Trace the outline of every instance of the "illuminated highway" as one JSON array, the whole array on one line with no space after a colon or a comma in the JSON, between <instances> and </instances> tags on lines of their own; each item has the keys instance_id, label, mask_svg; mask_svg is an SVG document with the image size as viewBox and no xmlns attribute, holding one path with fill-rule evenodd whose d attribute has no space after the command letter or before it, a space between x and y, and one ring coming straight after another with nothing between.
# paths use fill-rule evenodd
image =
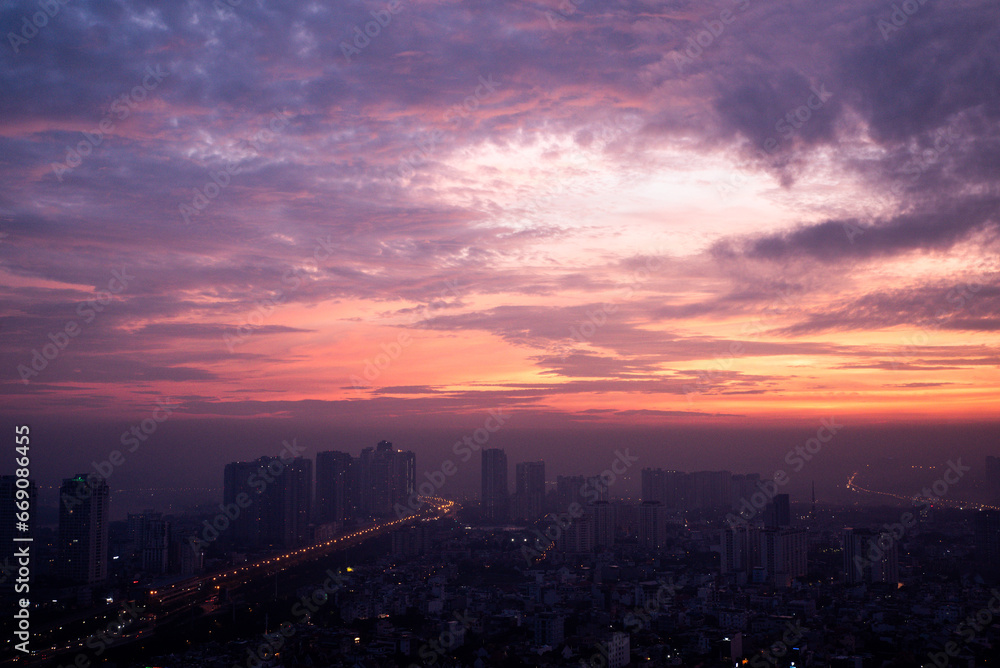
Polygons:
<instances>
[{"instance_id":1,"label":"illuminated highway","mask_svg":"<svg viewBox=\"0 0 1000 668\"><path fill-rule=\"evenodd\" d=\"M938 504L960 509L1000 510L1000 507L968 501L953 500L939 497L925 497L920 494L908 496L866 488L855 482L859 475L860 471L854 471L846 482L847 489L859 493L867 493L891 498L908 502L926 501L931 504Z\"/></svg>"},{"instance_id":2,"label":"illuminated highway","mask_svg":"<svg viewBox=\"0 0 1000 668\"><path fill-rule=\"evenodd\" d=\"M109 647L116 647L153 636L158 627L198 607L206 614L215 610L221 590L231 590L246 584L360 544L370 539L406 525L428 519L440 519L458 510L456 504L445 499L434 497L419 497L427 505L421 510L404 518L378 523L329 540L222 571L184 580L165 587L149 590L149 599L141 616L125 628ZM92 635L106 629L106 624L92 631L90 635L44 648L34 647L29 661L34 662L75 651L92 656L95 641ZM17 664L22 657L16 657L0 663L0 665ZM114 619L117 615L113 612L107 619Z\"/></svg>"}]
</instances>

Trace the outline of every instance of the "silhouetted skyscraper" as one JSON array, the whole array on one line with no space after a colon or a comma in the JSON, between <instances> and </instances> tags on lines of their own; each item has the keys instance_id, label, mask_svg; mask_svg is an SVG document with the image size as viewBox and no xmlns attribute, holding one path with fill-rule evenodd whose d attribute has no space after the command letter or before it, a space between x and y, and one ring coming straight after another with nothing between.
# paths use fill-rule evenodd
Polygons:
<instances>
[{"instance_id":1,"label":"silhouetted skyscraper","mask_svg":"<svg viewBox=\"0 0 1000 668\"><path fill-rule=\"evenodd\" d=\"M610 501L610 488L604 479L599 475L597 476L588 476L586 479L586 485L582 492L583 499L582 503L589 504L599 501Z\"/></svg>"},{"instance_id":2,"label":"silhouetted skyscraper","mask_svg":"<svg viewBox=\"0 0 1000 668\"><path fill-rule=\"evenodd\" d=\"M748 526L736 526L722 530L720 543L721 551L721 574L726 575L737 575L742 574L744 577L739 583L745 582L745 575L749 572L754 562L753 556L756 552L753 542L756 536L756 530Z\"/></svg>"},{"instance_id":3,"label":"silhouetted skyscraper","mask_svg":"<svg viewBox=\"0 0 1000 668\"><path fill-rule=\"evenodd\" d=\"M665 509L662 503L658 501L644 501L639 506L639 527L638 536L640 545L650 550L659 550L665 546L666 523L666 516Z\"/></svg>"},{"instance_id":4,"label":"silhouetted skyscraper","mask_svg":"<svg viewBox=\"0 0 1000 668\"><path fill-rule=\"evenodd\" d=\"M688 474L690 488L691 492L688 507L695 509L718 509L729 508L731 501L732 473L728 471L699 471Z\"/></svg>"},{"instance_id":5,"label":"silhouetted skyscraper","mask_svg":"<svg viewBox=\"0 0 1000 668\"><path fill-rule=\"evenodd\" d=\"M146 510L141 513L128 513L127 518L129 541L132 545L133 551L138 557L140 566L143 571L153 574L161 574L167 572L169 560L170 542L170 523L163 520L162 514L151 510Z\"/></svg>"},{"instance_id":6,"label":"silhouetted skyscraper","mask_svg":"<svg viewBox=\"0 0 1000 668\"><path fill-rule=\"evenodd\" d=\"M1000 565L1000 512L986 509L975 514L975 538L976 556L981 566L992 569Z\"/></svg>"},{"instance_id":7,"label":"silhouetted skyscraper","mask_svg":"<svg viewBox=\"0 0 1000 668\"><path fill-rule=\"evenodd\" d=\"M613 546L615 542L616 516L616 506L606 501L598 501L587 507L587 512L592 514L594 522L594 546L604 548Z\"/></svg>"},{"instance_id":8,"label":"silhouetted skyscraper","mask_svg":"<svg viewBox=\"0 0 1000 668\"><path fill-rule=\"evenodd\" d=\"M103 479L98 478L88 479L86 474L79 474L71 478L65 479L60 489L58 554L57 572L77 584L89 585L103 582L107 577L108 531L110 500L109 487Z\"/></svg>"},{"instance_id":9,"label":"silhouetted skyscraper","mask_svg":"<svg viewBox=\"0 0 1000 668\"><path fill-rule=\"evenodd\" d=\"M788 527L791 525L790 502L790 498L788 494L777 494L766 506L764 512L764 524L766 528L777 528Z\"/></svg>"},{"instance_id":10,"label":"silhouetted skyscraper","mask_svg":"<svg viewBox=\"0 0 1000 668\"><path fill-rule=\"evenodd\" d=\"M521 462L516 465L516 472L515 487L516 513L520 519L534 520L541 516L543 509L543 504L545 493L545 464L543 460L533 462Z\"/></svg>"},{"instance_id":11,"label":"silhouetted skyscraper","mask_svg":"<svg viewBox=\"0 0 1000 668\"><path fill-rule=\"evenodd\" d=\"M407 504L410 496L415 490L416 466L414 453L395 450L391 442L383 440L379 442L375 448L364 448L359 458L353 465L357 467L350 477L354 485L354 501L358 517L386 517L393 514L393 509L396 504Z\"/></svg>"},{"instance_id":12,"label":"silhouetted skyscraper","mask_svg":"<svg viewBox=\"0 0 1000 668\"><path fill-rule=\"evenodd\" d=\"M378 443L373 455L369 460L369 464L372 468L371 474L372 490L372 515L378 517L386 516L391 513L393 493L392 484L394 464L394 452L391 442L383 440Z\"/></svg>"},{"instance_id":13,"label":"silhouetted skyscraper","mask_svg":"<svg viewBox=\"0 0 1000 668\"><path fill-rule=\"evenodd\" d=\"M161 514L157 513L152 517L147 519L141 543L141 562L143 571L149 573L162 574L167 572L170 540L170 523L164 520Z\"/></svg>"},{"instance_id":14,"label":"silhouetted skyscraper","mask_svg":"<svg viewBox=\"0 0 1000 668\"><path fill-rule=\"evenodd\" d=\"M304 458L284 459L276 457L262 457L252 462L234 462L226 465L224 475L224 503L229 507L232 503L240 507L240 515L231 522L230 534L235 546L241 549L255 549L265 546L277 546L294 547L307 541L312 489L312 461ZM249 500L249 505L239 504L238 497L244 493Z\"/></svg>"},{"instance_id":15,"label":"silhouetted skyscraper","mask_svg":"<svg viewBox=\"0 0 1000 668\"><path fill-rule=\"evenodd\" d=\"M579 517L572 518L568 525L563 529L556 542L558 551L577 554L584 554L592 552L594 547L594 517L590 514L584 514Z\"/></svg>"},{"instance_id":16,"label":"silhouetted skyscraper","mask_svg":"<svg viewBox=\"0 0 1000 668\"><path fill-rule=\"evenodd\" d=\"M406 505L410 496L416 492L416 462L415 453L408 451L398 451L394 452L391 505L394 507L398 504Z\"/></svg>"},{"instance_id":17,"label":"silhouetted skyscraper","mask_svg":"<svg viewBox=\"0 0 1000 668\"><path fill-rule=\"evenodd\" d=\"M559 475L556 480L556 500L557 506L554 510L560 513L566 513L573 503L584 505L587 501L583 494L587 489L587 477L578 475L572 476L567 476Z\"/></svg>"},{"instance_id":18,"label":"silhouetted skyscraper","mask_svg":"<svg viewBox=\"0 0 1000 668\"><path fill-rule=\"evenodd\" d=\"M880 540L881 534L873 530L846 528L843 533L843 552L845 580L848 584L869 583L885 583L894 584L898 582L898 549L896 540Z\"/></svg>"},{"instance_id":19,"label":"silhouetted skyscraper","mask_svg":"<svg viewBox=\"0 0 1000 668\"><path fill-rule=\"evenodd\" d=\"M768 582L783 587L789 586L794 578L804 577L807 572L807 550L806 531L787 528L773 528L751 532L758 535L760 565Z\"/></svg>"},{"instance_id":20,"label":"silhouetted skyscraper","mask_svg":"<svg viewBox=\"0 0 1000 668\"><path fill-rule=\"evenodd\" d=\"M236 507L240 509L239 516L231 520L228 532L228 538L237 549L255 549L263 543L262 519L267 513L265 507L271 502L271 496L266 494L266 481L259 474L259 470L266 470L267 458L262 458L256 461L233 462L226 465L224 471L224 503L228 508ZM245 507L237 502L238 498L246 501L250 504ZM260 484L265 486L262 490Z\"/></svg>"},{"instance_id":21,"label":"silhouetted skyscraper","mask_svg":"<svg viewBox=\"0 0 1000 668\"><path fill-rule=\"evenodd\" d=\"M992 502L1000 501L1000 458L993 456L986 456L985 461L985 468L986 484L990 494Z\"/></svg>"},{"instance_id":22,"label":"silhouetted skyscraper","mask_svg":"<svg viewBox=\"0 0 1000 668\"><path fill-rule=\"evenodd\" d=\"M351 457L348 453L336 451L324 451L316 454L316 521L322 523L347 520L351 514L348 503L349 473L351 465Z\"/></svg>"},{"instance_id":23,"label":"silhouetted skyscraper","mask_svg":"<svg viewBox=\"0 0 1000 668\"><path fill-rule=\"evenodd\" d=\"M283 514L281 544L287 547L297 547L310 542L309 527L311 516L312 487L313 477L312 460L298 456L287 464L287 471L277 481L282 497L281 505Z\"/></svg>"},{"instance_id":24,"label":"silhouetted skyscraper","mask_svg":"<svg viewBox=\"0 0 1000 668\"><path fill-rule=\"evenodd\" d=\"M703 471L688 473L678 471L646 468L642 472L642 501L658 501L667 509L673 510L710 509L721 509L730 507L733 503L734 475L728 471Z\"/></svg>"},{"instance_id":25,"label":"silhouetted skyscraper","mask_svg":"<svg viewBox=\"0 0 1000 668\"><path fill-rule=\"evenodd\" d=\"M760 492L759 482L761 476L757 473L748 473L746 474L735 474L732 476L731 489L731 508L735 510L741 510L744 506L744 501L749 502L753 495Z\"/></svg>"},{"instance_id":26,"label":"silhouetted skyscraper","mask_svg":"<svg viewBox=\"0 0 1000 668\"><path fill-rule=\"evenodd\" d=\"M481 470L482 484L482 505L484 518L491 522L507 522L508 516L507 459L504 450L495 448L482 450L482 466Z\"/></svg>"}]
</instances>

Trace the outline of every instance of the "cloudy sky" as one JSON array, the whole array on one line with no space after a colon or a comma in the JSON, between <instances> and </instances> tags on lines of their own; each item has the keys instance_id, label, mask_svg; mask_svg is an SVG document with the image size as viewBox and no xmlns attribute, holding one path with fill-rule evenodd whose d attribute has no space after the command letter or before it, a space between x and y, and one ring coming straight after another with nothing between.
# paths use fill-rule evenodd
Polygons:
<instances>
[{"instance_id":1,"label":"cloudy sky","mask_svg":"<svg viewBox=\"0 0 1000 668\"><path fill-rule=\"evenodd\" d=\"M858 423L992 420L999 405L1000 10L992 0L918 3L609 0L322 2L251 0L52 2L5 2L0 20L0 389L5 419L141 421L169 396L174 420L276 418L351 422L408 419L474 425L496 406L520 416L521 424L624 426L809 423L834 413Z\"/></svg>"}]
</instances>

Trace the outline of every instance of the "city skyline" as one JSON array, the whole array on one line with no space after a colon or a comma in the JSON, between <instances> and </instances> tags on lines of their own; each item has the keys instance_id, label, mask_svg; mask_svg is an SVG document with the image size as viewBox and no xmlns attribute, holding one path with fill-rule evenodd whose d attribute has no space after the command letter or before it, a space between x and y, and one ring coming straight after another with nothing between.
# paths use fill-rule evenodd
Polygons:
<instances>
[{"instance_id":1,"label":"city skyline","mask_svg":"<svg viewBox=\"0 0 1000 668\"><path fill-rule=\"evenodd\" d=\"M486 456L479 457L474 473L475 482L468 487L448 485L455 464L448 459L441 465L448 473L418 465L415 453L398 449L384 439L373 446L361 447L358 457L342 451L318 451L313 458L300 456L304 448L286 441L280 455L228 462L222 469L219 487L183 490L187 496L200 502L175 507L151 491L145 498L114 509L113 520L149 511L186 514L218 503L231 504L240 492L279 493L272 503L281 505L280 495L293 495L301 505L299 527L292 532L300 538L271 541L293 545L301 543L305 524L320 524L364 517L402 516L420 508L419 497L431 495L480 504L490 495L486 481L498 495L500 518L520 521L537 515L540 508L550 511L552 498L558 499L557 505L601 501L658 501L666 508L682 511L725 508L732 504L735 511L749 511L767 526L786 526L790 500L797 504L816 504L815 480L803 477L794 494L788 494L790 478L787 471L680 470L642 465L634 474L615 475L610 469L585 474L547 470L545 460L510 461L502 448L485 449L498 462L483 466ZM973 461L970 467L952 459L940 467L904 466L895 470L867 467L854 471L846 482L844 498L821 499L824 503L878 505L893 499L919 498L932 496L934 490L926 485L918 492L912 481L925 480L930 470L946 476L958 471L960 481L967 471L976 471L956 496L944 503L1000 510L1000 489L989 471L999 457L987 456L985 468ZM31 478L33 514L41 508L40 524L53 526L60 509L77 506L76 497L59 487L40 486ZM81 479L104 484L110 493L115 491L97 468L62 481ZM757 494L766 497L767 505L739 504ZM379 452L391 458L381 463L375 458ZM285 485L301 486L301 491L286 490ZM118 490L120 495L143 490ZM290 472L292 482L283 476L286 470Z\"/></svg>"},{"instance_id":2,"label":"city skyline","mask_svg":"<svg viewBox=\"0 0 1000 668\"><path fill-rule=\"evenodd\" d=\"M397 569L454 558L474 544L478 556L526 577L521 603L544 602L527 618L528 637L518 651L550 652L558 645L564 659L590 641L570 624L573 615L543 583L546 571L563 583L575 577L593 578L586 588L621 587L619 579L640 563L667 569L675 579L682 564L729 601L715 601L717 621L697 625L722 639L715 650L702 641L681 643L688 654L717 654L722 666L734 657L766 658L778 645L762 646L758 626L809 620L818 596L837 596L844 602L894 591L927 592L918 582L940 570L926 565L940 556L940 530L963 536L952 545L970 557L962 568L992 582L1000 553L1000 492L992 478L963 479L973 468L957 462L921 474L941 476L914 496L868 490L865 485L894 479L890 470L855 472L848 484L856 494L880 496L877 506L794 501L783 491L786 475L642 468L640 498L620 498L610 493L635 460L625 448L600 474L547 476L544 460L510 461L502 448L483 448L477 462L482 486L479 501L456 504L436 496L443 485L430 475L418 486L416 456L383 439L353 455L339 451L316 451L316 467L296 441L285 442L281 455L227 463L224 469L225 495L218 507L168 515L151 508L114 523L109 516L111 491L98 472L63 479L58 527L54 532L39 521L35 499L27 516L42 564L38 576L17 578L49 593L34 614L51 615L66 604L66 625L40 634L40 659L84 646L84 641L50 645L55 638L73 638L74 609L125 603L117 622L83 640L100 655L108 645L139 643L145 653L176 646L176 635L166 629L194 607L219 631L228 613L218 614L219 590L267 591L273 576L275 602L279 597L278 580L350 548L387 553L379 563ZM358 620L395 617L354 587L351 595L337 596L340 621L321 630L286 622L290 635L301 629L316 637ZM603 644L620 668L634 660L635 644L647 642L627 614ZM321 590L336 593L346 579L374 584L386 573L358 564L339 573L327 568ZM34 498L23 474L0 479L0 515L13 523L15 497ZM759 601L785 606L781 615L763 616L734 593L755 591ZM10 597L13 555L0 553L0 597ZM393 608L398 624L402 609L441 613L430 598L417 605L405 594ZM191 651L229 656L246 645L211 642ZM377 654L393 631L387 621L365 652ZM986 504L960 500L951 488L959 484L989 500ZM398 660L415 652L405 631L393 646ZM140 643L161 625L163 645ZM437 473L443 478L455 469L446 461ZM999 459L992 455L984 460L990 471ZM302 618L305 608L292 607L292 614ZM294 651L315 652L313 644ZM234 627L224 633L243 635Z\"/></svg>"}]
</instances>

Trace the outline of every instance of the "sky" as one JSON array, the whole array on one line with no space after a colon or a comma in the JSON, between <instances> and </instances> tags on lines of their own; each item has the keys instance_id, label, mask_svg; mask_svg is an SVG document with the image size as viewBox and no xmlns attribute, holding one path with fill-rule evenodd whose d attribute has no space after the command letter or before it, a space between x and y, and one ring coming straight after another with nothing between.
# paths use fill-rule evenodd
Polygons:
<instances>
[{"instance_id":1,"label":"sky","mask_svg":"<svg viewBox=\"0 0 1000 668\"><path fill-rule=\"evenodd\" d=\"M493 409L513 416L492 443L565 458L571 434L647 433L674 444L649 448L687 456L670 431L717 429L728 434L795 426L802 441L830 415L856 426L989 425L982 438L995 444L1000 356L1000 242L1000 9L993 1L657 2L614 0L320 2L247 0L158 1L4 2L0 17L0 411L4 424L27 422L51 431L52 473L110 452L119 433L164 414L141 462L130 475L157 473L153 461L276 455L280 441L256 442L264 423L290 435L319 425L440 448L481 426ZM197 427L243 435L227 450ZM355 452L368 442L337 443L329 445Z\"/></svg>"}]
</instances>

